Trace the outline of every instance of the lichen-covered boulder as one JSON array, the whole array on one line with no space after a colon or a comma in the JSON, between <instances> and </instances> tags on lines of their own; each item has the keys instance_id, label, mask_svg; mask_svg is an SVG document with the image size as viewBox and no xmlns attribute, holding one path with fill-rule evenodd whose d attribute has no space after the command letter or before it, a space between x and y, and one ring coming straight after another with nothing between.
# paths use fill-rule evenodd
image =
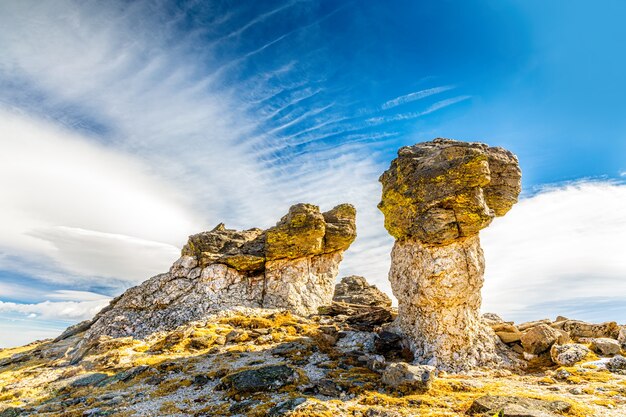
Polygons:
<instances>
[{"instance_id":1,"label":"lichen-covered boulder","mask_svg":"<svg viewBox=\"0 0 626 417\"><path fill-rule=\"evenodd\" d=\"M484 259L478 235L479 231L488 226L494 217L506 214L517 200L521 187L521 173L516 157L508 151L479 143L470 143L438 138L432 141L401 148L391 166L380 178L382 185L382 197L379 207L385 217L385 227L396 240L391 256L390 282L399 305L398 325L410 341L417 360L451 372L477 367L511 363L504 346L479 315L484 268Z\"/></svg>"},{"instance_id":2,"label":"lichen-covered boulder","mask_svg":"<svg viewBox=\"0 0 626 417\"><path fill-rule=\"evenodd\" d=\"M553 344L550 350L550 355L553 362L558 365L563 366L571 366L585 358L590 352L589 348L580 344L563 344L565 345Z\"/></svg>"},{"instance_id":3,"label":"lichen-covered boulder","mask_svg":"<svg viewBox=\"0 0 626 417\"><path fill-rule=\"evenodd\" d=\"M192 320L198 320L216 310L234 307L254 307L287 309L301 315L316 313L319 307L332 303L334 283L343 254L356 237L355 208L348 204L343 204L325 213L320 212L319 207L309 204L297 204L273 227L267 230L253 229L242 231L227 229L222 223L212 230L191 236L182 250L181 256L166 273L158 275L129 290L111 302L110 306L100 312L89 325L85 337L92 344L101 336L121 337L128 336L142 338L157 331L173 329Z\"/></svg>"},{"instance_id":4,"label":"lichen-covered boulder","mask_svg":"<svg viewBox=\"0 0 626 417\"><path fill-rule=\"evenodd\" d=\"M494 216L504 216L516 202L521 189L521 174L516 157L509 151L479 143L469 143L440 138L432 141L401 148L391 166L380 178L384 190L379 207L385 216L385 226L391 235L398 239L413 237L426 244L447 244L461 238L475 235L490 224Z\"/></svg>"}]
</instances>

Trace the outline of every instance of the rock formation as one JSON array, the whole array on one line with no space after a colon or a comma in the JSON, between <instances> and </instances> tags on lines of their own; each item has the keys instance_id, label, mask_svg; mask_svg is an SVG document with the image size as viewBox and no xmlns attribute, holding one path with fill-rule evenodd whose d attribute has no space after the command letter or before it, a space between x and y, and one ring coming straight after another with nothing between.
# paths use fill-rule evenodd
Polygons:
<instances>
[{"instance_id":1,"label":"rock formation","mask_svg":"<svg viewBox=\"0 0 626 417\"><path fill-rule=\"evenodd\" d=\"M114 337L133 336L139 339L159 330L170 330L187 322L200 319L215 310L238 306L287 309L297 314L306 315L317 312L319 306L331 304L334 288L334 282L343 253L356 237L355 208L348 204L340 205L325 213L321 213L318 207L310 204L297 204L273 227L267 230L253 229L242 231L227 229L222 223L212 230L191 236L182 250L182 255L167 273L158 275L128 290L97 315L86 334L86 339L91 340L103 335Z\"/></svg>"},{"instance_id":2,"label":"rock formation","mask_svg":"<svg viewBox=\"0 0 626 417\"><path fill-rule=\"evenodd\" d=\"M364 305L380 307L391 307L392 303L391 299L374 285L370 285L363 276L353 276L342 277L339 284L336 285L333 301L351 304Z\"/></svg>"},{"instance_id":3,"label":"rock formation","mask_svg":"<svg viewBox=\"0 0 626 417\"><path fill-rule=\"evenodd\" d=\"M391 166L380 178L383 188L379 208L385 216L385 227L396 240L392 253L392 263L389 275L393 292L399 303L399 326L412 343L417 360L447 370L455 371L481 366L487 366L502 362L497 347L499 342L492 330L482 323L479 314L484 267L484 259L477 232L489 225L494 217L506 214L516 201L521 188L521 174L516 157L507 150L478 143L469 143L440 138L432 141L401 148Z\"/></svg>"}]
</instances>

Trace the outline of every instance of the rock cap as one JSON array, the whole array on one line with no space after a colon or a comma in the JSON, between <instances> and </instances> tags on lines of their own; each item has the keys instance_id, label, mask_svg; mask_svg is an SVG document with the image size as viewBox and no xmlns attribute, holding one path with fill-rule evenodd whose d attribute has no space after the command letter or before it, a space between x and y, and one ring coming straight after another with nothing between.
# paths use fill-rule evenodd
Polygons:
<instances>
[{"instance_id":1,"label":"rock cap","mask_svg":"<svg viewBox=\"0 0 626 417\"><path fill-rule=\"evenodd\" d=\"M379 179L383 186L382 199L378 206L385 216L385 226L391 235L398 239L414 237L427 244L448 244L460 238L476 235L482 229L488 226L494 217L505 215L516 202L521 189L521 172L516 156L505 149L474 142L464 142L448 139L438 138L431 141L401 148L396 159L392 161L391 166Z\"/></svg>"}]
</instances>

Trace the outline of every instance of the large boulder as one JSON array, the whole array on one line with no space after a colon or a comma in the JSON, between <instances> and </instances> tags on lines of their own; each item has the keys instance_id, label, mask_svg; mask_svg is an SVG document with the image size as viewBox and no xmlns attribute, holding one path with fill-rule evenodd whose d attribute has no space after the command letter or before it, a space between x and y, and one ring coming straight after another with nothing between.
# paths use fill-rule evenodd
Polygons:
<instances>
[{"instance_id":1,"label":"large boulder","mask_svg":"<svg viewBox=\"0 0 626 417\"><path fill-rule=\"evenodd\" d=\"M585 358L590 352L589 348L580 344L566 344L562 345L554 344L550 349L550 355L553 362L558 365L563 366L571 366Z\"/></svg>"},{"instance_id":2,"label":"large boulder","mask_svg":"<svg viewBox=\"0 0 626 417\"><path fill-rule=\"evenodd\" d=\"M617 340L608 338L593 338L590 342L590 347L595 353L606 356L611 355L619 354L621 352L621 348L620 344Z\"/></svg>"},{"instance_id":3,"label":"large boulder","mask_svg":"<svg viewBox=\"0 0 626 417\"><path fill-rule=\"evenodd\" d=\"M385 216L385 227L396 240L391 256L391 267L389 275L393 292L399 302L399 326L410 340L417 360L452 372L480 366L492 366L511 362L505 356L494 333L480 318L481 290L483 283L484 259L478 235L479 231L488 226L494 217L504 215L516 201L521 188L521 174L516 157L508 151L478 143L468 143L444 138L401 148L391 166L380 178L382 185L382 199L378 206Z\"/></svg>"},{"instance_id":4,"label":"large boulder","mask_svg":"<svg viewBox=\"0 0 626 417\"><path fill-rule=\"evenodd\" d=\"M547 351L558 341L561 336L559 331L545 324L540 324L524 331L520 339L525 351L532 354L540 354Z\"/></svg>"},{"instance_id":5,"label":"large boulder","mask_svg":"<svg viewBox=\"0 0 626 417\"><path fill-rule=\"evenodd\" d=\"M358 276L348 276L342 278L340 283L335 286L335 292L333 297L333 301L354 304L384 307L390 307L392 303L391 299L374 285L368 284L364 277Z\"/></svg>"},{"instance_id":6,"label":"large boulder","mask_svg":"<svg viewBox=\"0 0 626 417\"><path fill-rule=\"evenodd\" d=\"M404 362L391 363L383 372L381 380L383 384L403 391L407 393L412 392L426 392L431 386L436 372L434 367L426 365L410 365Z\"/></svg>"},{"instance_id":7,"label":"large boulder","mask_svg":"<svg viewBox=\"0 0 626 417\"><path fill-rule=\"evenodd\" d=\"M331 303L336 275L344 252L356 237L355 208L345 203L325 213L320 212L319 207L309 204L297 204L273 227L267 230L255 229L240 231L227 229L222 223L212 230L191 236L182 250L181 256L166 273L158 275L127 291L99 313L89 326L84 339L93 342L101 336L143 338L157 331L171 330L187 322L200 319L217 310L238 306L287 309L301 315L316 313L319 307Z\"/></svg>"},{"instance_id":8,"label":"large boulder","mask_svg":"<svg viewBox=\"0 0 626 417\"><path fill-rule=\"evenodd\" d=\"M552 327L568 332L573 339L584 338L607 338L618 339L621 328L616 322L607 322L595 324L577 320L561 320L563 321L558 321L552 324Z\"/></svg>"},{"instance_id":9,"label":"large boulder","mask_svg":"<svg viewBox=\"0 0 626 417\"><path fill-rule=\"evenodd\" d=\"M239 371L227 375L220 380L220 388L231 388L236 391L242 393L267 392L297 381L298 375L294 369L286 365L269 365L257 368Z\"/></svg>"}]
</instances>

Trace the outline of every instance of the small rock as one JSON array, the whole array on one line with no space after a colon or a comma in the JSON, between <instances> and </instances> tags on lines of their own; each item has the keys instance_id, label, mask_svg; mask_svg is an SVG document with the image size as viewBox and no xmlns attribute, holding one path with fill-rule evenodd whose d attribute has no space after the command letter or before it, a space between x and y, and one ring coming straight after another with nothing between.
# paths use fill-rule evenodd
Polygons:
<instances>
[{"instance_id":1,"label":"small rock","mask_svg":"<svg viewBox=\"0 0 626 417\"><path fill-rule=\"evenodd\" d=\"M226 335L226 340L225 338L226 343L240 343L246 341L249 337L247 332L243 330L235 329L234 329Z\"/></svg>"},{"instance_id":2,"label":"small rock","mask_svg":"<svg viewBox=\"0 0 626 417\"><path fill-rule=\"evenodd\" d=\"M481 316L483 320L487 325L491 326L498 323L503 323L504 321L500 316L495 313L485 313Z\"/></svg>"},{"instance_id":3,"label":"small rock","mask_svg":"<svg viewBox=\"0 0 626 417\"><path fill-rule=\"evenodd\" d=\"M609 360L606 364L606 368L610 371L616 373L626 373L626 358L620 355L615 355L614 357Z\"/></svg>"},{"instance_id":4,"label":"small rock","mask_svg":"<svg viewBox=\"0 0 626 417\"><path fill-rule=\"evenodd\" d=\"M626 350L626 326L621 326L620 329L617 340L620 344L622 348L622 349Z\"/></svg>"},{"instance_id":5,"label":"small rock","mask_svg":"<svg viewBox=\"0 0 626 417\"><path fill-rule=\"evenodd\" d=\"M109 375L102 373L92 373L74 380L69 385L76 388L79 387L92 386L96 385L109 377Z\"/></svg>"},{"instance_id":6,"label":"small rock","mask_svg":"<svg viewBox=\"0 0 626 417\"><path fill-rule=\"evenodd\" d=\"M565 380L571 376L572 374L566 370L564 369L560 369L555 373L555 377L556 379Z\"/></svg>"},{"instance_id":7,"label":"small rock","mask_svg":"<svg viewBox=\"0 0 626 417\"><path fill-rule=\"evenodd\" d=\"M608 338L596 338L592 339L590 348L595 352L601 355L612 355L619 354L621 350L620 344L617 340Z\"/></svg>"},{"instance_id":8,"label":"small rock","mask_svg":"<svg viewBox=\"0 0 626 417\"><path fill-rule=\"evenodd\" d=\"M369 369L375 372L378 372L384 369L386 365L385 357L381 355L364 355L358 358L360 361L365 362L365 366Z\"/></svg>"},{"instance_id":9,"label":"small rock","mask_svg":"<svg viewBox=\"0 0 626 417\"><path fill-rule=\"evenodd\" d=\"M348 276L341 279L340 283L336 285L333 301L364 305L386 307L390 307L392 303L390 298L386 294L381 291L374 285L369 285L365 278L360 276Z\"/></svg>"},{"instance_id":10,"label":"small rock","mask_svg":"<svg viewBox=\"0 0 626 417\"><path fill-rule=\"evenodd\" d=\"M337 342L339 338L339 330L336 325L325 325L318 327L321 333L320 337L321 336L324 341L331 346L334 346Z\"/></svg>"},{"instance_id":11,"label":"small rock","mask_svg":"<svg viewBox=\"0 0 626 417\"><path fill-rule=\"evenodd\" d=\"M371 408L367 410L366 410L364 414L364 417L401 417L403 416L399 413L395 411L382 409L383 408Z\"/></svg>"},{"instance_id":12,"label":"small rock","mask_svg":"<svg viewBox=\"0 0 626 417\"><path fill-rule=\"evenodd\" d=\"M547 319L544 319L533 321L522 323L517 326L518 329L523 332L524 331L537 326L541 324L549 324L553 322L551 320L546 318Z\"/></svg>"},{"instance_id":13,"label":"small rock","mask_svg":"<svg viewBox=\"0 0 626 417\"><path fill-rule=\"evenodd\" d=\"M291 367L284 365L271 365L263 367L236 372L223 377L220 385L224 387L230 387L239 392L253 392L266 391L278 388L293 382L297 379L297 374Z\"/></svg>"},{"instance_id":14,"label":"small rock","mask_svg":"<svg viewBox=\"0 0 626 417\"><path fill-rule=\"evenodd\" d=\"M275 406L269 409L267 413L267 417L279 417L286 416L293 410L298 406L306 402L306 398L295 398L293 399L287 400L279 403Z\"/></svg>"},{"instance_id":15,"label":"small rock","mask_svg":"<svg viewBox=\"0 0 626 417\"><path fill-rule=\"evenodd\" d=\"M515 332L497 331L496 334L502 341L502 342L507 344L516 342L520 341L522 332L517 331Z\"/></svg>"},{"instance_id":16,"label":"small rock","mask_svg":"<svg viewBox=\"0 0 626 417\"><path fill-rule=\"evenodd\" d=\"M243 400L245 401L235 402L229 409L229 411L233 414L240 414L244 413L248 411L253 407L261 404L261 402L257 400Z\"/></svg>"},{"instance_id":17,"label":"small rock","mask_svg":"<svg viewBox=\"0 0 626 417\"><path fill-rule=\"evenodd\" d=\"M539 354L548 350L558 340L561 335L559 332L546 324L538 324L532 327L531 327L524 331L520 339L525 351L532 354Z\"/></svg>"},{"instance_id":18,"label":"small rock","mask_svg":"<svg viewBox=\"0 0 626 417\"><path fill-rule=\"evenodd\" d=\"M528 417L556 417L569 410L572 406L568 403L563 401L547 401L522 397L508 396L496 396L488 395L476 399L472 404L467 413L471 415L482 415L489 416L498 415Z\"/></svg>"},{"instance_id":19,"label":"small rock","mask_svg":"<svg viewBox=\"0 0 626 417\"><path fill-rule=\"evenodd\" d=\"M329 379L322 379L314 383L313 388L315 392L321 395L338 398L342 393L342 389L333 381Z\"/></svg>"},{"instance_id":20,"label":"small rock","mask_svg":"<svg viewBox=\"0 0 626 417\"><path fill-rule=\"evenodd\" d=\"M0 411L0 417L15 417L19 416L22 412L22 409L18 408L11 407L7 408L6 408L2 411Z\"/></svg>"},{"instance_id":21,"label":"small rock","mask_svg":"<svg viewBox=\"0 0 626 417\"><path fill-rule=\"evenodd\" d=\"M570 389L569 388L568 392L574 395L582 395L583 393L583 392L582 388L578 387L574 387Z\"/></svg>"},{"instance_id":22,"label":"small rock","mask_svg":"<svg viewBox=\"0 0 626 417\"><path fill-rule=\"evenodd\" d=\"M414 392L424 392L429 389L435 376L435 368L427 365L410 365L403 362L390 364L382 373L382 383L391 387Z\"/></svg>"},{"instance_id":23,"label":"small rock","mask_svg":"<svg viewBox=\"0 0 626 417\"><path fill-rule=\"evenodd\" d=\"M560 345L554 344L550 350L550 355L553 362L561 366L571 366L583 359L591 351L586 346L579 344L570 344Z\"/></svg>"}]
</instances>

